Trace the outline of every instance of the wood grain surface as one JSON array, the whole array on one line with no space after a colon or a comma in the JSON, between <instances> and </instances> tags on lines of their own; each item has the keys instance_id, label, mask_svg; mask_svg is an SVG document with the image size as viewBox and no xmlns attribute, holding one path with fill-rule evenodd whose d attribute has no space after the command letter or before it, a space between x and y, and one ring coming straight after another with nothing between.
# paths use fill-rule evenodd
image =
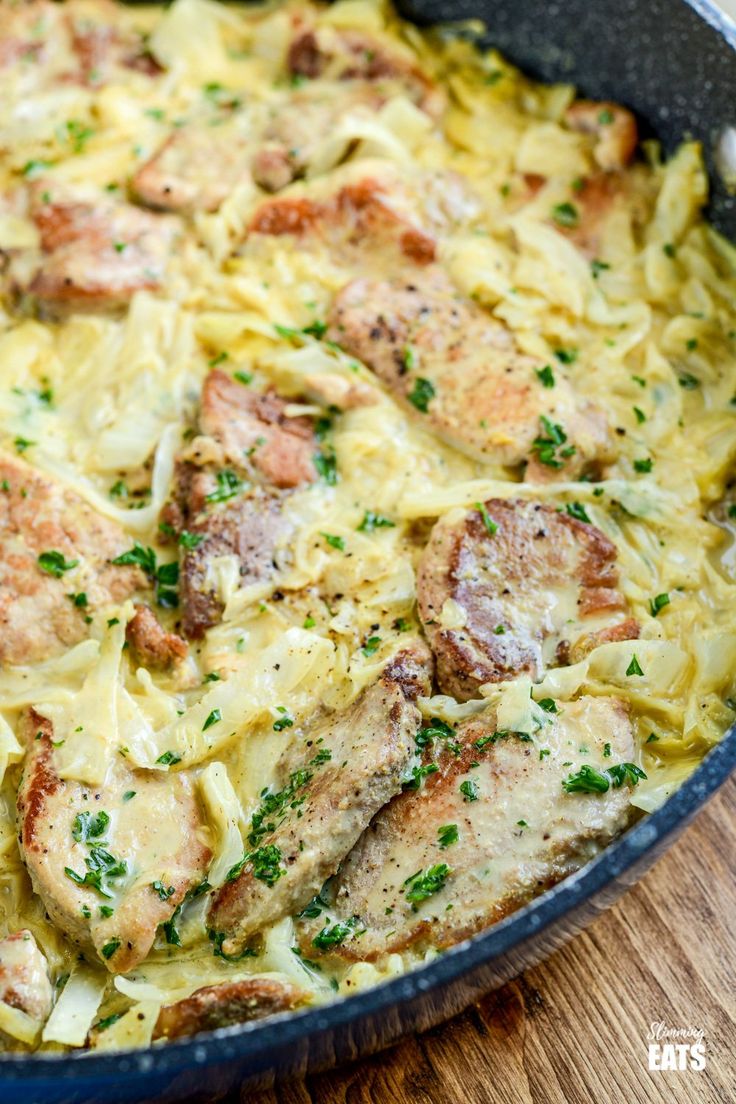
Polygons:
<instances>
[{"instance_id":1,"label":"wood grain surface","mask_svg":"<svg viewBox=\"0 0 736 1104\"><path fill-rule=\"evenodd\" d=\"M736 1099L736 778L705 809L686 833L635 888L571 944L450 1022L352 1066L247 1096L248 1104L534 1104L728 1104ZM647 1033L653 1021L673 1027L701 1027L705 1033L705 1071L648 1071Z\"/></svg>"}]
</instances>

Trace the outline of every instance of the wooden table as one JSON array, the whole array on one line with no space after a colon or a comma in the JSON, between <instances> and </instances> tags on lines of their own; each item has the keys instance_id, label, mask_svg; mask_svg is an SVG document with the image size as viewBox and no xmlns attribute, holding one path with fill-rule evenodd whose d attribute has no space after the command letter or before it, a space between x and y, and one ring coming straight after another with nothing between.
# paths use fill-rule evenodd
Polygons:
<instances>
[{"instance_id":1,"label":"wooden table","mask_svg":"<svg viewBox=\"0 0 736 1104\"><path fill-rule=\"evenodd\" d=\"M448 1023L365 1061L247 1098L249 1104L509 1104L728 1104L736 1097L736 778L712 801L686 833L640 883L581 936L546 961ZM661 1021L672 1027L699 1027L705 1031L706 1067L704 1071L648 1071L648 1033L651 1023Z\"/></svg>"}]
</instances>

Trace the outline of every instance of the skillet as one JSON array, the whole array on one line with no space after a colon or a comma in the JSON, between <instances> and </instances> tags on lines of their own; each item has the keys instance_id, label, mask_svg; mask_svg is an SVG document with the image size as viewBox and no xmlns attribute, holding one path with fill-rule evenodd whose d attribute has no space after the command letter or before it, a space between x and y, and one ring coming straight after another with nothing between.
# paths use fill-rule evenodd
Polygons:
<instances>
[{"instance_id":1,"label":"skillet","mask_svg":"<svg viewBox=\"0 0 736 1104\"><path fill-rule=\"evenodd\" d=\"M498 925L419 970L331 1006L231 1028L147 1051L110 1055L0 1056L0 1082L3 1104L75 1104L217 1100L236 1087L239 1092L282 1078L323 1069L384 1048L409 1032L423 1031L451 1016L552 952L604 910L657 859L736 767L736 725L664 807L636 825L592 863ZM490 29L486 39L534 78L573 81L587 97L620 101L638 112L644 134L655 134L669 153L687 134L702 140L713 188L707 217L732 240L736 239L736 196L730 194L723 177L724 151L736 146L736 27L708 0L568 0L563 5L542 0L399 0L397 7L405 17L421 24L481 18Z\"/></svg>"}]
</instances>

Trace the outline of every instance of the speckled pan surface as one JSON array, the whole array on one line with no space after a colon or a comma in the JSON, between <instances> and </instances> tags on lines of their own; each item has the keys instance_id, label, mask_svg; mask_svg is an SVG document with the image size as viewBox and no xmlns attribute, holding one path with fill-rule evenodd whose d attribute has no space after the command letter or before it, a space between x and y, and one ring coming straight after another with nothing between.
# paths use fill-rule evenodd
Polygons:
<instances>
[{"instance_id":1,"label":"speckled pan surface","mask_svg":"<svg viewBox=\"0 0 736 1104\"><path fill-rule=\"evenodd\" d=\"M679 792L662 808L610 847L598 860L495 928L444 955L431 965L347 1001L325 1008L223 1031L208 1037L131 1055L23 1059L11 1056L0 1060L0 1091L3 1104L53 1102L217 1100L235 1088L246 1100L249 1086L274 1075L284 1077L333 1065L384 1047L408 1032L422 1030L456 1013L470 1002L549 953L596 916L641 875L736 767L736 728L709 756ZM583 0L559 5L529 0L454 0L409 0L398 5L406 16L422 22L482 17L490 27L489 39L518 64L543 79L571 78L590 96L616 98L632 106L669 149L685 132L700 137L709 153L725 127L736 124L736 32L711 4L658 0L644 4L631 0ZM719 180L711 157L713 196L710 217L725 233L736 237L736 203Z\"/></svg>"}]
</instances>

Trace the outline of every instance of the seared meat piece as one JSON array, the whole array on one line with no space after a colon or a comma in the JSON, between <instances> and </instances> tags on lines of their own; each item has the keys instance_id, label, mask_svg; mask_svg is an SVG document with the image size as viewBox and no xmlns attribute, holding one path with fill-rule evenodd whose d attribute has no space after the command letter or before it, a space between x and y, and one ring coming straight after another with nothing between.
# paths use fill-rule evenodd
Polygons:
<instances>
[{"instance_id":1,"label":"seared meat piece","mask_svg":"<svg viewBox=\"0 0 736 1104\"><path fill-rule=\"evenodd\" d=\"M36 272L28 282L20 281L23 290L56 307L108 307L122 305L138 290L158 288L163 280L173 235L173 224L162 217L153 215L127 203L114 201L103 196L91 198L88 189L40 182L32 191L30 213L40 233L42 256Z\"/></svg>"},{"instance_id":2,"label":"seared meat piece","mask_svg":"<svg viewBox=\"0 0 736 1104\"><path fill-rule=\"evenodd\" d=\"M317 475L313 458L317 447L311 421L303 417L288 417L285 412L288 404L273 391L258 393L243 385L221 370L215 369L208 374L203 387L200 412L200 431L221 445L225 462L244 468L252 465L266 483L279 488L290 488L315 480Z\"/></svg>"},{"instance_id":3,"label":"seared meat piece","mask_svg":"<svg viewBox=\"0 0 736 1104\"><path fill-rule=\"evenodd\" d=\"M116 524L102 517L74 493L57 484L16 457L0 453L0 664L31 664L47 658L82 640L89 633L85 617L107 604L121 602L137 589L147 586L145 578L137 567L112 565L110 561L129 548L129 540ZM85 605L75 599L75 594L86 594Z\"/></svg>"},{"instance_id":4,"label":"seared meat piece","mask_svg":"<svg viewBox=\"0 0 736 1104\"><path fill-rule=\"evenodd\" d=\"M573 226L566 226L555 223L555 229L566 237L589 258L595 258L599 255L608 222L626 198L626 180L618 175L596 173L584 179L573 200L573 206L579 216ZM636 209L630 202L631 210L635 213Z\"/></svg>"},{"instance_id":5,"label":"seared meat piece","mask_svg":"<svg viewBox=\"0 0 736 1104\"><path fill-rule=\"evenodd\" d=\"M274 392L259 393L244 386L216 368L205 379L201 401L199 426L202 435L195 438L179 461L174 500L164 509L164 521L177 532L187 529L189 535L181 564L180 585L184 632L190 639L199 639L222 615L223 605L213 573L216 559L232 555L238 559L241 586L264 581L274 573L274 551L289 532L282 510L284 492L317 479L314 457L318 448L310 420L303 417L287 417L287 403Z\"/></svg>"},{"instance_id":6,"label":"seared meat piece","mask_svg":"<svg viewBox=\"0 0 736 1104\"><path fill-rule=\"evenodd\" d=\"M328 337L370 367L389 387L403 405L427 427L472 457L514 467L528 460L527 479L544 479L553 471L564 479L573 478L585 464L610 458L611 448L605 416L590 404L577 399L571 387L561 377L552 391L543 388L535 371L543 364L517 351L511 331L471 301L462 298L440 269L432 268L407 278L376 281L358 279L344 287L335 299L329 318ZM542 417L561 428L560 448L543 454L537 442L546 432ZM542 454L547 457L547 467L539 463Z\"/></svg>"},{"instance_id":7,"label":"seared meat piece","mask_svg":"<svg viewBox=\"0 0 736 1104\"><path fill-rule=\"evenodd\" d=\"M133 651L137 660L147 667L157 669L166 669L176 664L186 657L188 649L185 641L175 633L167 632L161 625L150 607L139 604L133 617L126 625L126 640Z\"/></svg>"},{"instance_id":8,"label":"seared meat piece","mask_svg":"<svg viewBox=\"0 0 736 1104\"><path fill-rule=\"evenodd\" d=\"M18 813L21 852L34 886L54 923L75 943L95 950L111 973L126 973L142 961L150 951L158 926L170 919L186 893L204 879L212 853L205 842L207 830L190 779L184 772L170 773L129 769L122 758L116 756L103 787L96 790L72 780L62 780L55 770L52 724L31 710L23 719L22 728L28 750L18 794Z\"/></svg>"},{"instance_id":9,"label":"seared meat piece","mask_svg":"<svg viewBox=\"0 0 736 1104\"><path fill-rule=\"evenodd\" d=\"M473 697L483 683L507 680L523 672L540 679L546 666L570 659L570 647L579 659L587 648L578 638L583 636L587 619L605 618L608 636L586 637L588 650L607 639L631 639L639 636L638 622L620 617L626 602L617 587L616 548L598 528L544 504L519 500L491 499L479 508L446 517L435 525L418 569L417 590L419 614L436 658L440 689L462 701Z\"/></svg>"},{"instance_id":10,"label":"seared meat piece","mask_svg":"<svg viewBox=\"0 0 736 1104\"><path fill-rule=\"evenodd\" d=\"M347 938L331 952L350 959L371 959L415 945L446 948L497 922L586 863L627 826L630 813L630 786L610 779L606 793L566 792L563 782L583 765L600 772L634 758L632 726L623 702L611 697L586 697L561 705L533 740L497 730L492 708L461 726L456 733L457 755L450 749L440 752L437 773L428 775L421 790L404 792L374 819L344 863L332 887L336 920L345 925ZM324 919L305 925L300 945L310 957L327 944L318 935Z\"/></svg>"},{"instance_id":11,"label":"seared meat piece","mask_svg":"<svg viewBox=\"0 0 736 1104\"><path fill-rule=\"evenodd\" d=\"M335 256L347 262L363 263L379 252L387 263L408 262L417 265L425 265L435 259L435 241L405 213L396 210L391 189L385 182L368 177L342 187L330 198L319 200L307 196L278 198L266 201L255 212L249 230L250 235L293 235L306 244L311 239L328 247Z\"/></svg>"},{"instance_id":12,"label":"seared meat piece","mask_svg":"<svg viewBox=\"0 0 736 1104\"><path fill-rule=\"evenodd\" d=\"M241 585L263 582L273 574L275 547L289 534L281 509L285 491L315 480L317 474L313 459L318 447L310 421L302 417L287 417L287 403L273 392L261 394L247 388L216 368L207 376L202 393L199 427L202 435L195 439L178 462L175 495L164 511L164 521L178 533L185 529L189 532L181 565L180 597L183 610L183 630L190 639L199 639L220 617L224 606L212 572L219 557L234 556L239 560Z\"/></svg>"},{"instance_id":13,"label":"seared meat piece","mask_svg":"<svg viewBox=\"0 0 736 1104\"><path fill-rule=\"evenodd\" d=\"M291 1011L300 1005L309 1003L310 994L287 981L273 978L254 976L237 981L227 982L202 988L176 1003L162 1007L155 1026L153 1038L175 1039L267 1017L280 1012Z\"/></svg>"},{"instance_id":14,"label":"seared meat piece","mask_svg":"<svg viewBox=\"0 0 736 1104\"><path fill-rule=\"evenodd\" d=\"M292 749L283 757L280 769L285 799L265 796L262 808L254 815L249 842L253 850L246 852L241 870L221 887L213 901L209 916L209 926L228 935L222 946L227 954L240 950L249 936L264 926L303 908L335 871L373 816L401 789L402 776L411 758L421 715L413 702L419 684L428 691L428 656L422 644L386 671L378 681L364 690L349 708L315 724L307 733L307 747Z\"/></svg>"},{"instance_id":15,"label":"seared meat piece","mask_svg":"<svg viewBox=\"0 0 736 1104\"><path fill-rule=\"evenodd\" d=\"M240 137L231 133L223 134L219 129L199 128L190 125L176 130L135 174L132 183L133 191L142 202L153 208L177 212L216 211L238 183L250 176L246 144Z\"/></svg>"},{"instance_id":16,"label":"seared meat piece","mask_svg":"<svg viewBox=\"0 0 736 1104\"><path fill-rule=\"evenodd\" d=\"M180 574L180 600L183 612L182 629L189 639L201 639L208 628L219 621L223 610L223 604L212 576L213 561L222 556L234 555L239 561L240 584L244 586L268 580L275 571L274 556L277 546L290 532L282 513L282 497L259 488L253 488L250 492L199 518L191 523L189 531L195 539L201 537L202 542L184 552Z\"/></svg>"},{"instance_id":17,"label":"seared meat piece","mask_svg":"<svg viewBox=\"0 0 736 1104\"><path fill-rule=\"evenodd\" d=\"M429 115L438 118L445 106L444 95L436 84L411 60L392 50L379 40L362 31L321 26L317 28L298 30L289 48L287 63L291 74L312 79L347 81L361 80L378 84L395 84Z\"/></svg>"},{"instance_id":18,"label":"seared meat piece","mask_svg":"<svg viewBox=\"0 0 736 1104\"><path fill-rule=\"evenodd\" d=\"M53 990L48 974L48 964L30 931L24 929L13 933L0 941L0 1001L25 1013L40 1024L48 1018L53 1002Z\"/></svg>"},{"instance_id":19,"label":"seared meat piece","mask_svg":"<svg viewBox=\"0 0 736 1104\"><path fill-rule=\"evenodd\" d=\"M634 115L627 109L613 102L602 102L583 100L576 100L565 112L565 121L570 128L591 135L594 142L592 153L597 164L605 172L619 171L625 168L634 156L638 140L637 124Z\"/></svg>"}]
</instances>

